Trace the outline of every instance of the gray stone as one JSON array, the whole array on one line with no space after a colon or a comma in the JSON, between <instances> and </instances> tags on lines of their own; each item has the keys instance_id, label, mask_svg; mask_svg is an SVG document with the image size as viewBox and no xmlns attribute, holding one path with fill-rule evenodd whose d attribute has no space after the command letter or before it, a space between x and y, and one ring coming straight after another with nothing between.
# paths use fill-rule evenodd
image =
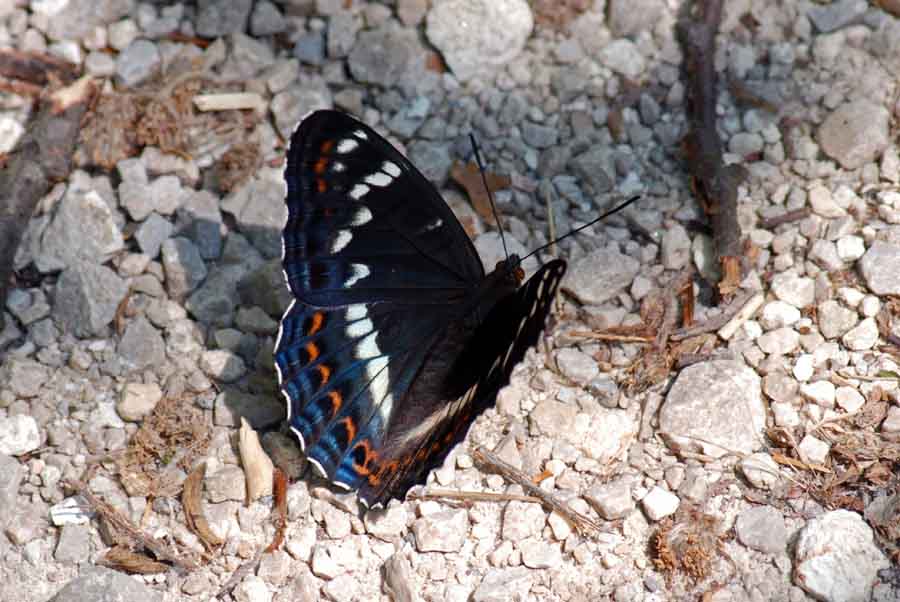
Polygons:
<instances>
[{"instance_id":1,"label":"gray stone","mask_svg":"<svg viewBox=\"0 0 900 602\"><path fill-rule=\"evenodd\" d=\"M240 299L242 305L261 307L271 317L280 319L293 299L293 295L286 285L280 259L271 259L258 268L251 271L240 281L238 288Z\"/></svg>"},{"instance_id":2,"label":"gray stone","mask_svg":"<svg viewBox=\"0 0 900 602\"><path fill-rule=\"evenodd\" d=\"M817 315L819 330L822 335L827 339L834 339L842 336L857 324L858 320L858 316L857 312L846 307L834 300L828 300L818 305Z\"/></svg>"},{"instance_id":3,"label":"gray stone","mask_svg":"<svg viewBox=\"0 0 900 602\"><path fill-rule=\"evenodd\" d=\"M645 59L635 43L627 39L617 39L606 45L598 57L601 63L613 71L622 75L630 79L637 79L645 68Z\"/></svg>"},{"instance_id":4,"label":"gray stone","mask_svg":"<svg viewBox=\"0 0 900 602\"><path fill-rule=\"evenodd\" d=\"M750 548L768 554L780 554L784 552L787 544L787 531L783 515L777 510L770 506L754 506L743 511L737 518L735 525L735 531L740 542Z\"/></svg>"},{"instance_id":5,"label":"gray stone","mask_svg":"<svg viewBox=\"0 0 900 602\"><path fill-rule=\"evenodd\" d=\"M575 174L596 194L608 192L615 181L615 173L612 156L610 149L594 147L576 156L569 161L569 166Z\"/></svg>"},{"instance_id":6,"label":"gray stone","mask_svg":"<svg viewBox=\"0 0 900 602\"><path fill-rule=\"evenodd\" d=\"M529 415L529 423L531 432L536 435L558 436L570 432L573 427L578 408L574 405L563 403L550 398L539 403Z\"/></svg>"},{"instance_id":7,"label":"gray stone","mask_svg":"<svg viewBox=\"0 0 900 602\"><path fill-rule=\"evenodd\" d=\"M9 357L0 368L1 382L13 392L18 398L28 398L37 396L48 383L50 375L46 367L39 363L25 358Z\"/></svg>"},{"instance_id":8,"label":"gray stone","mask_svg":"<svg viewBox=\"0 0 900 602\"><path fill-rule=\"evenodd\" d=\"M680 504L680 500L677 495L658 486L654 486L641 500L641 505L648 518L653 521L659 521L668 516L674 514Z\"/></svg>"},{"instance_id":9,"label":"gray stone","mask_svg":"<svg viewBox=\"0 0 900 602\"><path fill-rule=\"evenodd\" d=\"M348 11L340 11L330 16L329 21L327 39L327 53L330 58L342 58L348 56L356 41L356 36L362 26L361 21L355 15Z\"/></svg>"},{"instance_id":10,"label":"gray stone","mask_svg":"<svg viewBox=\"0 0 900 602\"><path fill-rule=\"evenodd\" d=\"M231 388L222 391L216 398L214 409L214 422L216 426L239 427L241 417L245 418L254 429L262 429L276 424L285 419L285 407L283 399L270 395L257 395L245 393Z\"/></svg>"},{"instance_id":11,"label":"gray stone","mask_svg":"<svg viewBox=\"0 0 900 602\"><path fill-rule=\"evenodd\" d=\"M219 199L208 191L202 190L196 191L190 190L185 197L183 205L178 209L179 223L186 222L186 226L180 229L180 233L193 241L203 259L217 259L222 253L222 217L219 207Z\"/></svg>"},{"instance_id":12,"label":"gray stone","mask_svg":"<svg viewBox=\"0 0 900 602\"><path fill-rule=\"evenodd\" d=\"M271 66L276 61L271 45L240 32L236 32L230 35L231 43L231 53L222 69L232 77L239 78L249 78L258 76L263 70Z\"/></svg>"},{"instance_id":13,"label":"gray stone","mask_svg":"<svg viewBox=\"0 0 900 602\"><path fill-rule=\"evenodd\" d=\"M872 530L862 519L859 514L845 510L835 510L809 521L798 536L795 551L794 579L798 585L818 599L830 602L863 602L869 599L869 593L879 570L889 567L889 561L874 543Z\"/></svg>"},{"instance_id":14,"label":"gray stone","mask_svg":"<svg viewBox=\"0 0 900 602\"><path fill-rule=\"evenodd\" d=\"M76 564L89 561L90 549L90 529L88 525L84 524L68 524L62 526L54 557L57 562L64 563L72 563Z\"/></svg>"},{"instance_id":15,"label":"gray stone","mask_svg":"<svg viewBox=\"0 0 900 602\"><path fill-rule=\"evenodd\" d=\"M503 569L490 569L472 594L472 602L506 602L522 600L526 600L534 579L532 571L525 567L515 567Z\"/></svg>"},{"instance_id":16,"label":"gray stone","mask_svg":"<svg viewBox=\"0 0 900 602\"><path fill-rule=\"evenodd\" d=\"M900 271L900 246L883 241L875 240L860 261L860 270L866 282L867 287L876 295L900 295L900 278L896 278Z\"/></svg>"},{"instance_id":17,"label":"gray stone","mask_svg":"<svg viewBox=\"0 0 900 602\"><path fill-rule=\"evenodd\" d=\"M383 27L376 30L363 31L357 36L357 40L348 58L348 65L353 78L362 83L370 83L387 88L397 84L410 68L420 47L414 33L408 30L389 27Z\"/></svg>"},{"instance_id":18,"label":"gray stone","mask_svg":"<svg viewBox=\"0 0 900 602\"><path fill-rule=\"evenodd\" d=\"M777 402L789 402L793 401L797 393L799 386L796 380L795 380L782 371L776 371L766 375L763 379L762 384L763 390L768 397Z\"/></svg>"},{"instance_id":19,"label":"gray stone","mask_svg":"<svg viewBox=\"0 0 900 602\"><path fill-rule=\"evenodd\" d=\"M398 0L396 8L397 15L402 24L407 27L415 27L419 25L424 18L428 11L428 0Z\"/></svg>"},{"instance_id":20,"label":"gray stone","mask_svg":"<svg viewBox=\"0 0 900 602\"><path fill-rule=\"evenodd\" d=\"M320 78L316 77L306 79L294 85L275 95L270 104L270 110L274 116L277 129L285 139L290 139L295 127L302 117L314 110L323 109L330 109L332 105L332 95L325 81Z\"/></svg>"},{"instance_id":21,"label":"gray stone","mask_svg":"<svg viewBox=\"0 0 900 602\"><path fill-rule=\"evenodd\" d=\"M220 503L226 501L234 501L243 502L246 497L246 482L243 469L234 465L225 465L211 475L207 475L205 479L205 487L211 503Z\"/></svg>"},{"instance_id":22,"label":"gray stone","mask_svg":"<svg viewBox=\"0 0 900 602\"><path fill-rule=\"evenodd\" d=\"M281 230L286 220L286 209L284 203L284 191L283 184L265 179L253 179L230 195L223 203L223 209L234 214L239 229L266 258L281 257Z\"/></svg>"},{"instance_id":23,"label":"gray stone","mask_svg":"<svg viewBox=\"0 0 900 602\"><path fill-rule=\"evenodd\" d=\"M200 364L200 368L209 376L215 378L221 382L230 383L235 381L242 377L247 371L246 365L241 357L228 350L207 350L201 355Z\"/></svg>"},{"instance_id":24,"label":"gray stone","mask_svg":"<svg viewBox=\"0 0 900 602\"><path fill-rule=\"evenodd\" d=\"M589 305L599 305L612 298L632 283L640 268L640 263L636 260L617 251L606 248L597 250L582 258L573 265L562 283L563 289L577 298L581 303Z\"/></svg>"},{"instance_id":25,"label":"gray stone","mask_svg":"<svg viewBox=\"0 0 900 602\"><path fill-rule=\"evenodd\" d=\"M207 269L197 248L188 238L176 237L165 241L162 245L162 261L166 277L166 285L169 295L175 299L182 299L193 291L207 277Z\"/></svg>"},{"instance_id":26,"label":"gray stone","mask_svg":"<svg viewBox=\"0 0 900 602\"><path fill-rule=\"evenodd\" d=\"M10 290L7 299L7 308L23 325L27 326L49 315L50 311L50 306L43 290L39 288L29 289L30 290L14 289Z\"/></svg>"},{"instance_id":27,"label":"gray stone","mask_svg":"<svg viewBox=\"0 0 900 602\"><path fill-rule=\"evenodd\" d=\"M794 352L799 348L800 340L800 336L798 332L791 328L787 327L783 327L765 333L757 338L756 342L760 349L767 354L782 355L786 355Z\"/></svg>"},{"instance_id":28,"label":"gray stone","mask_svg":"<svg viewBox=\"0 0 900 602\"><path fill-rule=\"evenodd\" d=\"M408 147L408 156L410 160L421 172L424 176L438 188L445 182L448 176L452 162L449 151L446 145L442 143L422 140L416 140Z\"/></svg>"},{"instance_id":29,"label":"gray stone","mask_svg":"<svg viewBox=\"0 0 900 602\"><path fill-rule=\"evenodd\" d=\"M773 292L778 299L790 304L799 309L801 309L813 304L815 300L815 284L812 278L803 276L799 276L795 271L791 270L776 275L773 279L771 287Z\"/></svg>"},{"instance_id":30,"label":"gray stone","mask_svg":"<svg viewBox=\"0 0 900 602\"><path fill-rule=\"evenodd\" d=\"M662 263L666 269L679 270L683 268L689 263L691 256L691 241L685 228L680 224L676 223L664 230L660 246Z\"/></svg>"},{"instance_id":31,"label":"gray stone","mask_svg":"<svg viewBox=\"0 0 900 602\"><path fill-rule=\"evenodd\" d=\"M125 168L128 177L123 176L123 180L118 191L121 202L135 221L143 221L154 211L164 215L170 215L180 207L186 196L186 192L177 176L171 175L161 176L150 182L143 165L138 166L122 161L117 166L121 174Z\"/></svg>"},{"instance_id":32,"label":"gray stone","mask_svg":"<svg viewBox=\"0 0 900 602\"><path fill-rule=\"evenodd\" d=\"M170 237L175 229L174 225L168 220L153 212L147 218L138 228L134 235L139 247L143 253L152 259L154 259L158 256L162 243Z\"/></svg>"},{"instance_id":33,"label":"gray stone","mask_svg":"<svg viewBox=\"0 0 900 602\"><path fill-rule=\"evenodd\" d=\"M36 420L30 415L17 414L9 417L0 417L0 455L18 456L33 451L41 445L41 438Z\"/></svg>"},{"instance_id":34,"label":"gray stone","mask_svg":"<svg viewBox=\"0 0 900 602\"><path fill-rule=\"evenodd\" d=\"M88 2L44 3L51 10L57 11L52 16L48 15L46 33L51 40L79 40L90 37L94 32L95 28L104 26L109 23L128 15L132 4L127 0L99 0L95 2ZM35 13L42 12L37 3L32 9Z\"/></svg>"},{"instance_id":35,"label":"gray stone","mask_svg":"<svg viewBox=\"0 0 900 602\"><path fill-rule=\"evenodd\" d=\"M828 156L837 161L846 169L856 169L876 160L890 143L889 130L890 114L884 106L864 98L845 103L826 117L817 132L817 138L822 149Z\"/></svg>"},{"instance_id":36,"label":"gray stone","mask_svg":"<svg viewBox=\"0 0 900 602\"><path fill-rule=\"evenodd\" d=\"M525 143L534 148L542 149L557 145L559 132L555 127L536 124L530 121L526 121L521 124L522 133L522 137Z\"/></svg>"},{"instance_id":37,"label":"gray stone","mask_svg":"<svg viewBox=\"0 0 900 602\"><path fill-rule=\"evenodd\" d=\"M279 33L286 29L286 21L276 5L271 2L265 1L260 1L255 4L250 17L250 31L255 36L264 36Z\"/></svg>"},{"instance_id":38,"label":"gray stone","mask_svg":"<svg viewBox=\"0 0 900 602\"><path fill-rule=\"evenodd\" d=\"M41 236L40 252L33 260L40 271L47 272L63 269L79 261L101 264L108 260L110 256L124 248L124 241L114 216L108 205L95 190L81 190L71 186L60 201L52 218Z\"/></svg>"},{"instance_id":39,"label":"gray stone","mask_svg":"<svg viewBox=\"0 0 900 602\"><path fill-rule=\"evenodd\" d=\"M430 107L430 102L427 97L419 96L392 116L385 124L388 129L402 138L412 138L418 129L425 123Z\"/></svg>"},{"instance_id":40,"label":"gray stone","mask_svg":"<svg viewBox=\"0 0 900 602\"><path fill-rule=\"evenodd\" d=\"M385 541L392 541L406 533L407 529L408 512L404 504L392 505L385 509L367 511L364 517L364 523L367 533Z\"/></svg>"},{"instance_id":41,"label":"gray stone","mask_svg":"<svg viewBox=\"0 0 900 602\"><path fill-rule=\"evenodd\" d=\"M556 362L562 374L577 384L585 386L599 374L599 368L597 362L589 355L577 349L571 348L562 348L556 354Z\"/></svg>"},{"instance_id":42,"label":"gray stone","mask_svg":"<svg viewBox=\"0 0 900 602\"><path fill-rule=\"evenodd\" d=\"M529 538L523 541L519 542L518 547L522 556L522 563L526 566L533 569L549 569L558 566L562 561L562 556L559 544L544 541L540 539Z\"/></svg>"},{"instance_id":43,"label":"gray stone","mask_svg":"<svg viewBox=\"0 0 900 602\"><path fill-rule=\"evenodd\" d=\"M413 524L411 530L415 538L416 548L421 552L457 552L461 549L467 538L469 524L467 511L463 509L457 510L446 510L427 515L416 520Z\"/></svg>"},{"instance_id":44,"label":"gray stone","mask_svg":"<svg viewBox=\"0 0 900 602\"><path fill-rule=\"evenodd\" d=\"M62 272L56 286L54 308L56 317L64 331L68 331L80 337L87 337L105 334L106 328L114 318L119 304L128 292L128 285L108 268L84 262L77 262Z\"/></svg>"},{"instance_id":45,"label":"gray stone","mask_svg":"<svg viewBox=\"0 0 900 602\"><path fill-rule=\"evenodd\" d=\"M316 31L305 33L298 37L296 41L292 52L294 57L304 63L317 66L322 64L325 59L325 38L322 32Z\"/></svg>"},{"instance_id":46,"label":"gray stone","mask_svg":"<svg viewBox=\"0 0 900 602\"><path fill-rule=\"evenodd\" d=\"M664 14L665 10L665 3L661 0L610 0L608 7L608 26L614 37L629 37L644 31L651 31Z\"/></svg>"},{"instance_id":47,"label":"gray stone","mask_svg":"<svg viewBox=\"0 0 900 602\"><path fill-rule=\"evenodd\" d=\"M467 81L505 66L519 55L532 31L533 19L529 4L524 0L447 0L433 5L426 18L426 34L429 40L441 53L454 75L461 81Z\"/></svg>"},{"instance_id":48,"label":"gray stone","mask_svg":"<svg viewBox=\"0 0 900 602\"><path fill-rule=\"evenodd\" d=\"M261 308L255 306L248 308L239 308L235 321L237 327L242 331L260 335L271 335L276 334L279 323L274 320Z\"/></svg>"},{"instance_id":49,"label":"gray stone","mask_svg":"<svg viewBox=\"0 0 900 602\"><path fill-rule=\"evenodd\" d=\"M243 32L246 27L252 4L252 0L234 0L230 2L221 2L217 0L199 0L197 8L197 14L195 25L197 34L203 37L215 38L234 33Z\"/></svg>"},{"instance_id":50,"label":"gray stone","mask_svg":"<svg viewBox=\"0 0 900 602\"><path fill-rule=\"evenodd\" d=\"M742 363L725 360L715 360L691 365L680 372L666 397L659 416L660 431L667 444L676 450L683 449L697 451L718 458L730 453L752 453L761 444L761 432L765 427L765 407L763 403L759 376L750 368Z\"/></svg>"},{"instance_id":51,"label":"gray stone","mask_svg":"<svg viewBox=\"0 0 900 602\"><path fill-rule=\"evenodd\" d=\"M68 582L49 602L119 602L123 600L130 600L146 602L162 602L163 594L152 589L132 577L125 574L102 567L95 567L89 566L80 571L80 576Z\"/></svg>"},{"instance_id":52,"label":"gray stone","mask_svg":"<svg viewBox=\"0 0 900 602\"><path fill-rule=\"evenodd\" d=\"M134 87L158 73L161 67L162 59L156 44L148 40L142 39L137 39L118 55L116 62L116 75L120 85L127 88Z\"/></svg>"},{"instance_id":53,"label":"gray stone","mask_svg":"<svg viewBox=\"0 0 900 602\"><path fill-rule=\"evenodd\" d=\"M409 561L400 553L395 553L385 561L384 568L384 588L390 598L394 602L415 602L418 598L416 593L417 589L412 575Z\"/></svg>"},{"instance_id":54,"label":"gray stone","mask_svg":"<svg viewBox=\"0 0 900 602\"><path fill-rule=\"evenodd\" d=\"M839 0L828 4L821 5L811 4L806 14L818 32L829 33L845 27L862 16L868 8L868 3L863 0Z\"/></svg>"},{"instance_id":55,"label":"gray stone","mask_svg":"<svg viewBox=\"0 0 900 602\"><path fill-rule=\"evenodd\" d=\"M18 460L11 456L6 454L0 454L0 529L5 529L10 522L16 517L16 505L19 488L21 484L24 473L22 465Z\"/></svg>"},{"instance_id":56,"label":"gray stone","mask_svg":"<svg viewBox=\"0 0 900 602\"><path fill-rule=\"evenodd\" d=\"M585 500L593 506L601 517L606 520L614 520L625 517L635 509L635 502L632 496L632 489L634 485L634 479L626 476L604 483L597 484L590 488L584 495Z\"/></svg>"},{"instance_id":57,"label":"gray stone","mask_svg":"<svg viewBox=\"0 0 900 602\"><path fill-rule=\"evenodd\" d=\"M153 411L164 394L158 385L154 383L143 384L139 383L127 383L123 389L116 406L117 413L123 420L135 422L141 420Z\"/></svg>"},{"instance_id":58,"label":"gray stone","mask_svg":"<svg viewBox=\"0 0 900 602\"><path fill-rule=\"evenodd\" d=\"M139 316L128 324L117 348L118 353L125 365L125 370L138 371L147 368L160 367L166 359L164 342L160 333L145 317Z\"/></svg>"},{"instance_id":59,"label":"gray stone","mask_svg":"<svg viewBox=\"0 0 900 602\"><path fill-rule=\"evenodd\" d=\"M514 542L518 542L527 538L540 535L547 520L547 515L539 505L516 501L509 502L503 512L503 521L501 533L503 539Z\"/></svg>"},{"instance_id":60,"label":"gray stone","mask_svg":"<svg viewBox=\"0 0 900 602\"><path fill-rule=\"evenodd\" d=\"M877 342L879 335L878 326L874 318L866 318L853 328L844 334L841 340L844 345L849 349L855 351L863 351L873 348Z\"/></svg>"}]
</instances>

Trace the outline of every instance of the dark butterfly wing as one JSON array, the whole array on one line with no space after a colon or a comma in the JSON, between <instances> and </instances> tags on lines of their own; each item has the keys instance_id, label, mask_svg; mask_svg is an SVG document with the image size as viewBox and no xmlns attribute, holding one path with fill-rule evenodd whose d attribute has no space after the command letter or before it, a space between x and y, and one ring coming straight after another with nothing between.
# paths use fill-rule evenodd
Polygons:
<instances>
[{"instance_id":1,"label":"dark butterfly wing","mask_svg":"<svg viewBox=\"0 0 900 602\"><path fill-rule=\"evenodd\" d=\"M519 289L501 298L490 310L461 348L457 348L449 364L439 349L424 367L423 372L431 370L438 375L431 379L425 374L414 383L404 404L404 411L392 415L379 456L360 485L359 496L366 503L375 505L383 503L392 497L402 498L409 488L424 481L429 471L442 463L453 446L464 438L471 424L480 413L493 404L499 389L507 384L514 366L522 360L527 350L538 342L566 267L565 261L555 260L546 264ZM447 331L465 331L464 324ZM439 383L437 394L428 381ZM446 345L452 347L455 342L448 337Z\"/></svg>"},{"instance_id":2,"label":"dark butterfly wing","mask_svg":"<svg viewBox=\"0 0 900 602\"><path fill-rule=\"evenodd\" d=\"M477 252L455 216L430 183L401 154L371 128L339 111L316 111L302 121L292 136L286 168L288 218L284 231L283 263L289 286L296 297L307 304L324 307L380 301L395 301L407 304L447 303L458 300L485 276Z\"/></svg>"}]
</instances>

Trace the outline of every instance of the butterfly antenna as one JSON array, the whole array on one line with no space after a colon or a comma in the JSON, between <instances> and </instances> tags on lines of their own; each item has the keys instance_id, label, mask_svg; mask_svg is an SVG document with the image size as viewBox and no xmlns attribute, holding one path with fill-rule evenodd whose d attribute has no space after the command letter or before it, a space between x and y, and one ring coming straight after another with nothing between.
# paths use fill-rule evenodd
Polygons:
<instances>
[{"instance_id":1,"label":"butterfly antenna","mask_svg":"<svg viewBox=\"0 0 900 602\"><path fill-rule=\"evenodd\" d=\"M474 153L477 165L480 172L484 187L487 193L492 211L498 228L505 257L509 257L504 235L504 229L499 217L491 190L487 181L484 167L482 163L478 146L474 135L470 132L469 137Z\"/></svg>"},{"instance_id":2,"label":"butterfly antenna","mask_svg":"<svg viewBox=\"0 0 900 602\"><path fill-rule=\"evenodd\" d=\"M576 234L583 230L612 215L624 209L641 198L639 194L629 199L621 204L606 212L589 222L575 229L560 237L553 240L529 253L525 256L521 258L522 263L526 259L534 255L543 250L548 248L564 239Z\"/></svg>"}]
</instances>

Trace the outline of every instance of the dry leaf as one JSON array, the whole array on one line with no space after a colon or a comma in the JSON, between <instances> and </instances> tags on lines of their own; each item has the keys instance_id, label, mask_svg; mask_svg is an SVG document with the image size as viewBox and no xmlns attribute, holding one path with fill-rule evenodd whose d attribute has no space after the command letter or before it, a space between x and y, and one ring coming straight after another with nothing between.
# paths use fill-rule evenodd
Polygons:
<instances>
[{"instance_id":1,"label":"dry leaf","mask_svg":"<svg viewBox=\"0 0 900 602\"><path fill-rule=\"evenodd\" d=\"M452 179L464 188L475 210L483 220L489 223L495 223L494 215L492 210L488 193L486 189L479 169L476 164L470 162L465 165L455 161L450 174ZM501 175L486 171L484 175L489 189L493 192L511 187L511 180L509 176Z\"/></svg>"},{"instance_id":2,"label":"dry leaf","mask_svg":"<svg viewBox=\"0 0 900 602\"><path fill-rule=\"evenodd\" d=\"M202 511L201 496L202 483L205 475L206 465L203 461L190 474L184 482L182 496L182 504L184 508L188 525L200 538L206 548L211 549L225 542L212 531Z\"/></svg>"}]
</instances>

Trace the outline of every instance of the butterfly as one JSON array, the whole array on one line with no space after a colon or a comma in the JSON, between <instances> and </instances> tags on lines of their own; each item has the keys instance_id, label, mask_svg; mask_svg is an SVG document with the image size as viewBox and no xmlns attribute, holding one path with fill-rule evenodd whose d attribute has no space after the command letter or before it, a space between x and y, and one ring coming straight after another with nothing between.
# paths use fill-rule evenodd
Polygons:
<instances>
[{"instance_id":1,"label":"butterfly","mask_svg":"<svg viewBox=\"0 0 900 602\"><path fill-rule=\"evenodd\" d=\"M283 233L283 271L294 299L281 320L274 353L279 385L287 404L287 419L310 463L324 477L346 490L357 490L360 501L368 507L381 507L391 498L402 499L409 488L424 481L429 471L442 463L478 415L493 404L499 389L508 383L512 369L539 338L567 264L561 260L548 261L525 284L519 257L511 255L486 274L473 243L434 186L395 148L371 128L345 113L320 109L302 120L291 137L285 171L288 216Z\"/></svg>"}]
</instances>

